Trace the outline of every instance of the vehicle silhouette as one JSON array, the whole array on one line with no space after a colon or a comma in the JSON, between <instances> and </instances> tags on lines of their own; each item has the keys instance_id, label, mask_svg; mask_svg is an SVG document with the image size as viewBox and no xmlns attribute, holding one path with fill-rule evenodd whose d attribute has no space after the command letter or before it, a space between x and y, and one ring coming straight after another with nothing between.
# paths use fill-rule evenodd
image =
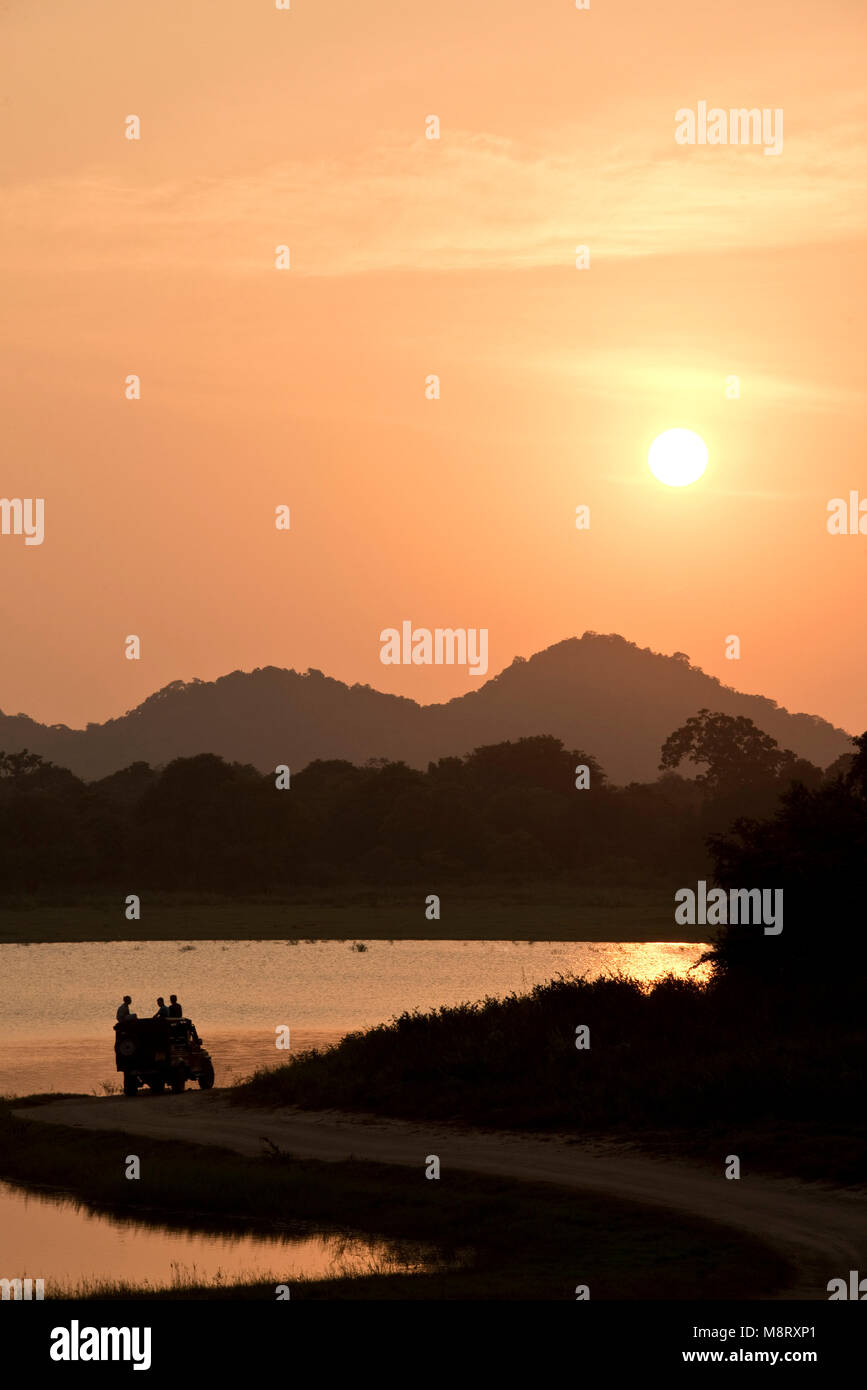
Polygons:
<instances>
[{"instance_id":1,"label":"vehicle silhouette","mask_svg":"<svg viewBox=\"0 0 867 1390\"><path fill-rule=\"evenodd\" d=\"M136 1095L140 1086L147 1085L152 1092L161 1093L168 1084L174 1094L183 1092L187 1080L198 1081L200 1089L209 1089L214 1085L215 1074L210 1054L205 1050L191 1021L185 1018L130 1018L120 1020L115 1027L115 1047L116 1069L123 1074L124 1095Z\"/></svg>"}]
</instances>

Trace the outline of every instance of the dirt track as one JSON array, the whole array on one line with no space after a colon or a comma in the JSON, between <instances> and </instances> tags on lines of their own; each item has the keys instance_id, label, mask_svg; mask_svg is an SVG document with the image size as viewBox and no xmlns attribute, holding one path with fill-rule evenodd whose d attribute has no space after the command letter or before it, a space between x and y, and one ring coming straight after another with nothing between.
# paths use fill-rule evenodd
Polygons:
<instances>
[{"instance_id":1,"label":"dirt track","mask_svg":"<svg viewBox=\"0 0 867 1390\"><path fill-rule=\"evenodd\" d=\"M741 1156L747 1173L738 1181L723 1178L725 1155L721 1153L718 1176L704 1168L647 1157L620 1146L578 1143L562 1137L539 1138L357 1117L332 1111L252 1110L230 1106L218 1090L173 1096L63 1100L14 1112L22 1119L214 1145L250 1155L262 1154L266 1140L299 1157L331 1162L351 1158L417 1167L421 1173L427 1154L438 1154L444 1175L451 1168L527 1181L544 1182L711 1220L755 1236L790 1260L798 1276L781 1297L826 1300L829 1279L848 1276L849 1269L867 1270L867 1195L749 1176L746 1155Z\"/></svg>"}]
</instances>

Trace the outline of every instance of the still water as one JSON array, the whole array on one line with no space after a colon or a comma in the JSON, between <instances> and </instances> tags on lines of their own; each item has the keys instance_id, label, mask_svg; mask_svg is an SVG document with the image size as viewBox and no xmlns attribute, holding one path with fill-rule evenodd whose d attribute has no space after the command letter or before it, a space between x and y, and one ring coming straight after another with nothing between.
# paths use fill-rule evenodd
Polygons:
<instances>
[{"instance_id":1,"label":"still water","mask_svg":"<svg viewBox=\"0 0 867 1390\"><path fill-rule=\"evenodd\" d=\"M392 1244L342 1236L220 1235L125 1219L91 1211L71 1199L34 1193L0 1180L0 1277L43 1279L45 1299L76 1291L83 1293L104 1282L134 1284L137 1288L170 1286L183 1283L232 1284L265 1280L289 1284L302 1277L340 1277L374 1268L395 1272L411 1272L423 1266L418 1252L401 1251Z\"/></svg>"},{"instance_id":2,"label":"still water","mask_svg":"<svg viewBox=\"0 0 867 1390\"><path fill-rule=\"evenodd\" d=\"M370 1027L413 1009L425 1010L528 990L561 974L628 973L647 982L669 972L685 976L707 947L696 943L515 942L509 941L233 941L0 944L0 1094L19 1095L55 1090L92 1094L119 1087L113 1052L115 1011L124 993L133 996L132 1009L142 1017L154 1013L156 997L176 993L214 1059L217 1086L225 1085L309 1047L330 1045L348 1031ZM276 1029L290 1028L291 1053L275 1050ZM691 972L701 979L706 967Z\"/></svg>"}]
</instances>

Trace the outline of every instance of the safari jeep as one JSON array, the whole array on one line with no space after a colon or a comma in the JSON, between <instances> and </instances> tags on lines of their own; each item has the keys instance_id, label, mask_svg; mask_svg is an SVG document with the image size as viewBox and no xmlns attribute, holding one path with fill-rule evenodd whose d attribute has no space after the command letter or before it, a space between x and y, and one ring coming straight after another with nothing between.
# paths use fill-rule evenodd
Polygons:
<instances>
[{"instance_id":1,"label":"safari jeep","mask_svg":"<svg viewBox=\"0 0 867 1390\"><path fill-rule=\"evenodd\" d=\"M115 1052L117 1070L123 1073L123 1093L128 1096L136 1094L140 1085L147 1085L152 1092L162 1092L168 1084L174 1093L183 1093L187 1079L197 1081L201 1089L210 1089L214 1083L214 1069L209 1053L203 1048L191 1020L183 1018L130 1018L119 1021L116 1027Z\"/></svg>"}]
</instances>

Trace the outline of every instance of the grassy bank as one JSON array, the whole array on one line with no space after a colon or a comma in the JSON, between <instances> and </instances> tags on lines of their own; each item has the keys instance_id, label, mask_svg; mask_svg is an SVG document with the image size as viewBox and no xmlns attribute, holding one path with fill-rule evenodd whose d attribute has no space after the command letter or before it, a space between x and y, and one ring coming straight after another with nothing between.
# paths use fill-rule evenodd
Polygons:
<instances>
[{"instance_id":1,"label":"grassy bank","mask_svg":"<svg viewBox=\"0 0 867 1390\"><path fill-rule=\"evenodd\" d=\"M589 1284L592 1298L633 1299L745 1298L770 1296L787 1282L786 1264L759 1243L717 1226L545 1186L482 1178L454 1172L434 1182L403 1168L356 1162L320 1164L275 1154L255 1160L212 1148L134 1138L144 1176L133 1184L123 1176L130 1137L33 1123L12 1116L8 1105L0 1102L0 1178L62 1190L92 1208L135 1219L205 1231L286 1232L286 1236L347 1231L392 1242L398 1256L434 1247L442 1263L424 1274L375 1272L351 1278L292 1282L292 1299L573 1299L576 1284ZM275 1298L273 1283L224 1288L185 1287L149 1291L148 1298ZM121 1279L111 1286L93 1285L90 1297L141 1298L142 1293Z\"/></svg>"},{"instance_id":2,"label":"grassy bank","mask_svg":"<svg viewBox=\"0 0 867 1390\"><path fill-rule=\"evenodd\" d=\"M663 889L569 886L557 881L515 888L429 885L415 893L378 894L365 889L348 889L307 896L302 900L197 898L181 895L143 895L140 921L126 920L123 895L71 901L18 899L0 906L0 942L114 941L234 939L411 939L638 941L706 941L707 929L676 926L671 891ZM438 891L441 899L441 920L432 922L424 915L427 892Z\"/></svg>"},{"instance_id":3,"label":"grassy bank","mask_svg":"<svg viewBox=\"0 0 867 1390\"><path fill-rule=\"evenodd\" d=\"M856 993L847 1001L845 982L838 982L833 999L778 997L742 986L706 986L673 977L646 992L635 980L556 980L523 995L405 1016L363 1033L350 1034L331 1050L301 1054L286 1066L260 1072L230 1094L236 1104L353 1110L427 1121L439 1119L504 1128L606 1134L721 1165L725 1153L737 1153L755 1169L838 1183L863 1183L867 1145L862 1098L865 1087L865 1023ZM576 1028L587 1025L590 1048L576 1049Z\"/></svg>"}]
</instances>

